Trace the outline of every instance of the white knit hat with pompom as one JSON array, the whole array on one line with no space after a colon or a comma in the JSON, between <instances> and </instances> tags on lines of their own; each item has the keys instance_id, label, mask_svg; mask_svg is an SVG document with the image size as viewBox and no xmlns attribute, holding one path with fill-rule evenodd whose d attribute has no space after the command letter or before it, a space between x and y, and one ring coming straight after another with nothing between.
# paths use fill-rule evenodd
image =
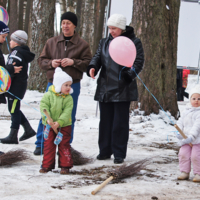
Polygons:
<instances>
[{"instance_id":1,"label":"white knit hat with pompom","mask_svg":"<svg viewBox=\"0 0 200 200\"><path fill-rule=\"evenodd\" d=\"M194 93L199 94L200 94L200 86L198 85L196 85L191 91L189 94L189 98L191 98L193 94L196 94Z\"/></svg>"},{"instance_id":2,"label":"white knit hat with pompom","mask_svg":"<svg viewBox=\"0 0 200 200\"><path fill-rule=\"evenodd\" d=\"M55 90L58 94L59 93L61 92L61 88L63 84L64 83L69 81L73 82L72 77L70 76L59 67L58 66L55 70L54 76L53 79L53 84L55 88ZM73 93L73 89L71 87L70 94Z\"/></svg>"}]
</instances>

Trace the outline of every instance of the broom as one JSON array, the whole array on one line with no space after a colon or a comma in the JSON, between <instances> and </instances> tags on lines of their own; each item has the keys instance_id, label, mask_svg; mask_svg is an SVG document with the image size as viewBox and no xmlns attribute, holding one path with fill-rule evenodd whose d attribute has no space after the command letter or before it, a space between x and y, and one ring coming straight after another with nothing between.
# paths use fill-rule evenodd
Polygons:
<instances>
[{"instance_id":1,"label":"broom","mask_svg":"<svg viewBox=\"0 0 200 200\"><path fill-rule=\"evenodd\" d=\"M188 138L187 137L179 127L176 123L175 125L173 126L177 129L184 139ZM189 145L192 147L193 145L190 143Z\"/></svg>"},{"instance_id":2,"label":"broom","mask_svg":"<svg viewBox=\"0 0 200 200\"><path fill-rule=\"evenodd\" d=\"M89 157L85 157L79 152L73 148L71 146L71 153L74 166L75 165L82 165L93 162L94 160L93 158ZM53 122L53 121L49 114L48 113L46 109L43 110L43 111L47 118L52 124ZM53 129L56 134L58 134L58 133L57 129Z\"/></svg>"},{"instance_id":3,"label":"broom","mask_svg":"<svg viewBox=\"0 0 200 200\"><path fill-rule=\"evenodd\" d=\"M26 150L22 149L18 149L16 150L11 150L6 153L1 154L0 157L0 166L11 165L15 163L29 159L30 159L30 158Z\"/></svg>"},{"instance_id":4,"label":"broom","mask_svg":"<svg viewBox=\"0 0 200 200\"><path fill-rule=\"evenodd\" d=\"M150 160L148 159L144 159L142 160L137 162L130 165L127 165L125 164L120 167L119 168L109 172L108 173L107 177L108 177L103 183L90 193L94 195L102 188L112 180L118 180L133 176L141 170L149 163L146 162Z\"/></svg>"}]
</instances>

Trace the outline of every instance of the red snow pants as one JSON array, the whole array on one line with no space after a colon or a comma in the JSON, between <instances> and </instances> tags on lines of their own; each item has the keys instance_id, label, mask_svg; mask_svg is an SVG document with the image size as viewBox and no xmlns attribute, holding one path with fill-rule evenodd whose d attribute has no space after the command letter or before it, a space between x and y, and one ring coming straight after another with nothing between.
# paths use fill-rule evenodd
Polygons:
<instances>
[{"instance_id":1,"label":"red snow pants","mask_svg":"<svg viewBox=\"0 0 200 200\"><path fill-rule=\"evenodd\" d=\"M58 146L59 157L58 162L58 167L61 168L70 168L73 166L73 162L71 154L70 146L71 130L71 126L62 127L62 128L57 130L63 134L63 138L62 140ZM51 127L50 129L48 138L44 140L44 154L43 159L42 168L46 168L53 169L55 168L56 146L54 143L54 141L57 135L53 130Z\"/></svg>"}]
</instances>

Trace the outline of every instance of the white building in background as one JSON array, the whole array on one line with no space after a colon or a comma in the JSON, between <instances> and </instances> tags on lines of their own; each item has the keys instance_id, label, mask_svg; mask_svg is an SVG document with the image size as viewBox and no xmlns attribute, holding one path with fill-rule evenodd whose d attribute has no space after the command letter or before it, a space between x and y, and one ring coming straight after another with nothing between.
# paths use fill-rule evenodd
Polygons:
<instances>
[{"instance_id":1,"label":"white building in background","mask_svg":"<svg viewBox=\"0 0 200 200\"><path fill-rule=\"evenodd\" d=\"M200 67L198 61L199 63L200 47L200 3L196 2L191 2L181 1L180 11L179 15L179 19L178 40L178 50L177 65L184 66L196 67Z\"/></svg>"}]
</instances>

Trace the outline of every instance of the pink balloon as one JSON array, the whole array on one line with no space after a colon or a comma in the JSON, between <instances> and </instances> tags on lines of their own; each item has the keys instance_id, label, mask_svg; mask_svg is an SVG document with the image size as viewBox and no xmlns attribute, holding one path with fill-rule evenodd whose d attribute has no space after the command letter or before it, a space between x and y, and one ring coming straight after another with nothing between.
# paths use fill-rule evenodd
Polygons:
<instances>
[{"instance_id":1,"label":"pink balloon","mask_svg":"<svg viewBox=\"0 0 200 200\"><path fill-rule=\"evenodd\" d=\"M109 52L111 57L117 64L128 67L132 67L133 64L135 60L136 56L136 49L135 45L132 40L124 36L119 36L115 38L111 41L111 42L109 46Z\"/></svg>"}]
</instances>

